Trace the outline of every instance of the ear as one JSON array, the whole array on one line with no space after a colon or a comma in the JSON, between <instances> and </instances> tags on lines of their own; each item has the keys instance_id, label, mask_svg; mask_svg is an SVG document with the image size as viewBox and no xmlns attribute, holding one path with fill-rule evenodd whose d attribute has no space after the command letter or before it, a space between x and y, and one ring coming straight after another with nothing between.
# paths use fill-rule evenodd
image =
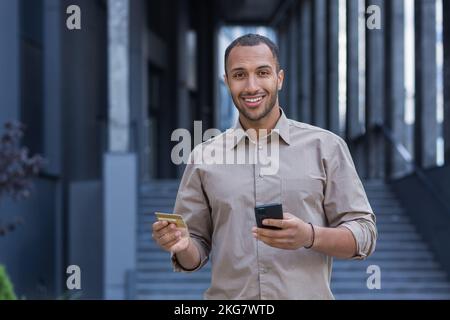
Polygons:
<instances>
[{"instance_id":1,"label":"ear","mask_svg":"<svg viewBox=\"0 0 450 320\"><path fill-rule=\"evenodd\" d=\"M223 78L225 83L228 88L229 88L228 79L226 72L224 75L223 73Z\"/></svg>"},{"instance_id":2,"label":"ear","mask_svg":"<svg viewBox=\"0 0 450 320\"><path fill-rule=\"evenodd\" d=\"M281 90L283 86L284 76L284 70L280 70L278 73L277 77L278 79L278 91L280 91Z\"/></svg>"}]
</instances>

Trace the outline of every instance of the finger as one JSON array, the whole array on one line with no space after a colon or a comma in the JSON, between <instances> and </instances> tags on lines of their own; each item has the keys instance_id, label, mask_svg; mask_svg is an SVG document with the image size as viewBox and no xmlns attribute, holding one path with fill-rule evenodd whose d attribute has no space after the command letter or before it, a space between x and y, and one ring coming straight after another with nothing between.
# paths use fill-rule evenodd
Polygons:
<instances>
[{"instance_id":1,"label":"finger","mask_svg":"<svg viewBox=\"0 0 450 320\"><path fill-rule=\"evenodd\" d=\"M152 225L153 231L159 232L157 231L159 231L168 225L168 222L166 221L157 221Z\"/></svg>"},{"instance_id":2,"label":"finger","mask_svg":"<svg viewBox=\"0 0 450 320\"><path fill-rule=\"evenodd\" d=\"M175 232L170 232L165 234L157 240L160 245L165 245L167 243L176 239L177 235L177 233Z\"/></svg>"},{"instance_id":3,"label":"finger","mask_svg":"<svg viewBox=\"0 0 450 320\"><path fill-rule=\"evenodd\" d=\"M163 227L157 231L153 231L152 235L155 240L157 240L167 233L175 230L176 229L176 225L172 223L168 223L168 221L165 227ZM160 221L162 222L166 222L167 221Z\"/></svg>"},{"instance_id":4,"label":"finger","mask_svg":"<svg viewBox=\"0 0 450 320\"><path fill-rule=\"evenodd\" d=\"M178 238L164 245L163 248L170 251L174 245L178 243L180 239Z\"/></svg>"},{"instance_id":5,"label":"finger","mask_svg":"<svg viewBox=\"0 0 450 320\"><path fill-rule=\"evenodd\" d=\"M289 247L289 242L285 239L274 239L258 235L257 238L259 240L272 247L274 247L284 249L288 249Z\"/></svg>"},{"instance_id":6,"label":"finger","mask_svg":"<svg viewBox=\"0 0 450 320\"><path fill-rule=\"evenodd\" d=\"M280 238L285 238L290 236L291 234L290 230L287 229L275 230L263 228L257 228L256 231L257 234L260 235L270 238L275 238L273 239Z\"/></svg>"},{"instance_id":7,"label":"finger","mask_svg":"<svg viewBox=\"0 0 450 320\"><path fill-rule=\"evenodd\" d=\"M264 219L263 221L263 225L277 227L282 229L287 228L292 225L292 224L291 220L285 219Z\"/></svg>"},{"instance_id":8,"label":"finger","mask_svg":"<svg viewBox=\"0 0 450 320\"><path fill-rule=\"evenodd\" d=\"M175 240L178 241L179 237L180 239L181 233L178 231L174 232L172 232L167 234L161 238L160 239L159 243L163 246L167 246L167 244Z\"/></svg>"}]
</instances>

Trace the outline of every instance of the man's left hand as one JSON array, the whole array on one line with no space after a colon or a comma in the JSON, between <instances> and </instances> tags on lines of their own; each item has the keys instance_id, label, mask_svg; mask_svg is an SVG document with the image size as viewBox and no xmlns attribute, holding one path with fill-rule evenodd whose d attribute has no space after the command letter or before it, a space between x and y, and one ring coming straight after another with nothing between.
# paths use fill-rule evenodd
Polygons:
<instances>
[{"instance_id":1,"label":"man's left hand","mask_svg":"<svg viewBox=\"0 0 450 320\"><path fill-rule=\"evenodd\" d=\"M285 212L283 215L283 219L267 219L263 220L263 224L267 226L272 226L281 228L280 230L276 230L253 227L252 230L253 236L257 239L262 241L266 244L273 247L283 249L294 250L311 244L312 238L312 229L310 225L294 215Z\"/></svg>"}]
</instances>

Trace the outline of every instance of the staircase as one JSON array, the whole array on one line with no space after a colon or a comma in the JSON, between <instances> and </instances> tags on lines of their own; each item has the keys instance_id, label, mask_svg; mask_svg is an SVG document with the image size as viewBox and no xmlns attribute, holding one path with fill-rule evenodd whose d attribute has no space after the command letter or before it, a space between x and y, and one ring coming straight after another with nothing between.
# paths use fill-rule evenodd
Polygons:
<instances>
[{"instance_id":1,"label":"staircase","mask_svg":"<svg viewBox=\"0 0 450 320\"><path fill-rule=\"evenodd\" d=\"M138 226L137 261L136 291L137 295L137 299L155 300L192 300L203 299L203 292L209 287L210 281L210 265L209 263L200 270L189 274L176 272L173 272L170 260L170 254L159 248L151 236L152 230L152 225L155 220L154 215L155 211L171 213L174 207L176 195L178 190L179 180L159 180L152 183L142 185L140 189Z\"/></svg>"},{"instance_id":2,"label":"staircase","mask_svg":"<svg viewBox=\"0 0 450 320\"><path fill-rule=\"evenodd\" d=\"M446 273L440 268L439 264L435 261L432 253L422 239L394 194L384 182L379 180L363 181L368 197L377 219L378 237L377 246L373 255L363 261L347 260L334 260L332 280L332 291L338 300L348 299L450 299L450 283ZM373 273L367 274L367 267L371 265L379 266L381 273L381 289L368 289L366 284L368 277Z\"/></svg>"},{"instance_id":3,"label":"staircase","mask_svg":"<svg viewBox=\"0 0 450 320\"><path fill-rule=\"evenodd\" d=\"M432 254L417 232L395 196L382 181L372 180L363 182L370 201L377 217L378 241L375 253L364 261L334 259L332 281L332 291L338 300L352 299L450 299L450 283L446 274L434 259ZM209 263L199 271L188 274L173 272L170 262L170 255L157 247L151 236L151 224L155 221L153 211L172 212L179 182L175 180L159 180L141 186L140 193L138 226L137 279L136 290L138 299L157 299L161 300L176 299L188 300L193 299L202 299L203 292L210 286L210 267ZM366 283L369 276L366 269L372 265L379 266L381 273L381 289L368 289Z\"/></svg>"}]
</instances>

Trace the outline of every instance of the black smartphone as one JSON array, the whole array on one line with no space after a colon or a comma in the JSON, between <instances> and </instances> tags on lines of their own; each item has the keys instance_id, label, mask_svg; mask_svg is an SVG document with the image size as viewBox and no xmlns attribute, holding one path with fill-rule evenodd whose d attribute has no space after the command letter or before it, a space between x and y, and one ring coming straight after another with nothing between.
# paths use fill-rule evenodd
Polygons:
<instances>
[{"instance_id":1,"label":"black smartphone","mask_svg":"<svg viewBox=\"0 0 450 320\"><path fill-rule=\"evenodd\" d=\"M283 212L282 205L280 204L266 204L264 205L260 205L255 207L255 214L257 225L259 228L263 228L279 230L281 228L270 226L266 226L261 223L265 219L283 219Z\"/></svg>"}]
</instances>

